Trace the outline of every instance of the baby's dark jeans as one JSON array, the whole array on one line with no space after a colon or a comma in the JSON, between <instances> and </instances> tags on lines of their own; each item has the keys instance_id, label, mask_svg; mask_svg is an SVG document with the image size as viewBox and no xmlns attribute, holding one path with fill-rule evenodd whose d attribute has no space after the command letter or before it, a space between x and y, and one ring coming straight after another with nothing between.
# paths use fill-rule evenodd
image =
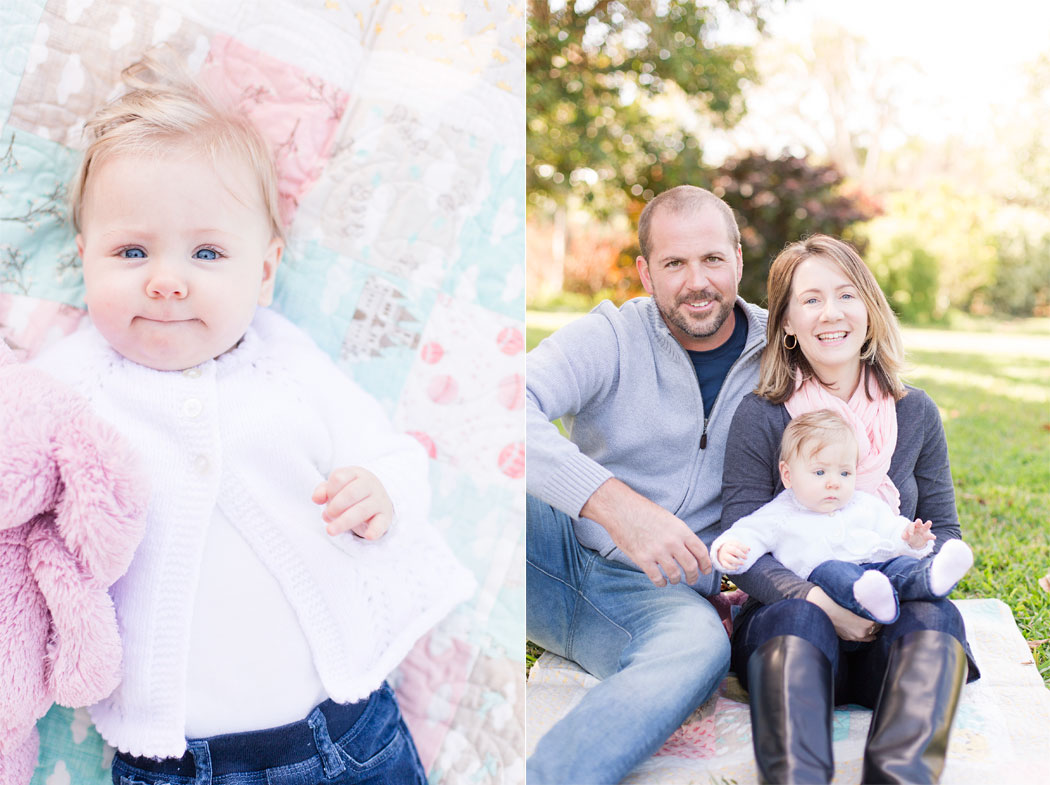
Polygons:
<instances>
[{"instance_id":1,"label":"baby's dark jeans","mask_svg":"<svg viewBox=\"0 0 1050 785\"><path fill-rule=\"evenodd\" d=\"M316 707L305 720L272 729L189 740L187 753L180 759L155 760L118 753L113 763L112 776L114 785L355 785L425 785L426 777L415 746L402 717L392 689L385 684L365 700L351 704L337 704L329 700Z\"/></svg>"}]
</instances>

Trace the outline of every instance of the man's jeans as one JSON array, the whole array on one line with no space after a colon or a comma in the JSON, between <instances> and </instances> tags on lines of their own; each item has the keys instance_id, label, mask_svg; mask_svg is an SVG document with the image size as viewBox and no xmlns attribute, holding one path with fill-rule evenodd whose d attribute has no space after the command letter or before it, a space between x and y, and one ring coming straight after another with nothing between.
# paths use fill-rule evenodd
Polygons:
<instances>
[{"instance_id":1,"label":"man's jeans","mask_svg":"<svg viewBox=\"0 0 1050 785\"><path fill-rule=\"evenodd\" d=\"M820 587L839 605L865 618L875 621L871 614L854 597L853 586L866 570L875 570L887 576L896 595L898 610L891 623L899 616L899 602L922 600L936 600L946 595L935 594L930 587L930 576L931 560L920 560L910 556L899 556L884 562L859 564L835 560L826 561L816 567L807 579Z\"/></svg>"},{"instance_id":2,"label":"man's jeans","mask_svg":"<svg viewBox=\"0 0 1050 785\"><path fill-rule=\"evenodd\" d=\"M576 662L602 681L588 692L581 702L540 739L527 763L528 785L618 783L638 764L653 754L692 712L712 694L728 671L730 645L716 609L695 589L682 584L657 587L640 571L604 558L577 543L569 517L534 498L527 497L527 637L538 645ZM708 592L718 589L713 575L701 576L697 586Z\"/></svg>"}]
</instances>

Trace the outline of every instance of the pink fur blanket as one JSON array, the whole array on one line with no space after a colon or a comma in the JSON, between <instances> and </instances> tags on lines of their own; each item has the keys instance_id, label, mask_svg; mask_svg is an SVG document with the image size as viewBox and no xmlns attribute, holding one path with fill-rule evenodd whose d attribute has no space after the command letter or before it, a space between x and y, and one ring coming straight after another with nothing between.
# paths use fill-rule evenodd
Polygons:
<instances>
[{"instance_id":1,"label":"pink fur blanket","mask_svg":"<svg viewBox=\"0 0 1050 785\"><path fill-rule=\"evenodd\" d=\"M108 695L120 681L121 648L114 608L106 589L126 571L142 534L147 493L129 452L114 430L93 416L85 400L43 372L19 363L0 339L0 785L29 784L36 764L38 740L34 722L55 702L72 707L88 705Z\"/></svg>"}]
</instances>

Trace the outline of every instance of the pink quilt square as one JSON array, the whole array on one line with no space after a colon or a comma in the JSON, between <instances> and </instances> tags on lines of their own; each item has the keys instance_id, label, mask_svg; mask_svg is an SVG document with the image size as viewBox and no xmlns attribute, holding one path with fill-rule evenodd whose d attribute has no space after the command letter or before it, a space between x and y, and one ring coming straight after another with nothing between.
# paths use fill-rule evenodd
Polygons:
<instances>
[{"instance_id":1,"label":"pink quilt square","mask_svg":"<svg viewBox=\"0 0 1050 785\"><path fill-rule=\"evenodd\" d=\"M210 51L199 75L200 80L217 96L245 113L273 147L278 171L282 218L286 226L290 225L301 198L320 176L329 157L340 121L348 105L350 95L319 78L224 35L217 35L212 39Z\"/></svg>"}]
</instances>

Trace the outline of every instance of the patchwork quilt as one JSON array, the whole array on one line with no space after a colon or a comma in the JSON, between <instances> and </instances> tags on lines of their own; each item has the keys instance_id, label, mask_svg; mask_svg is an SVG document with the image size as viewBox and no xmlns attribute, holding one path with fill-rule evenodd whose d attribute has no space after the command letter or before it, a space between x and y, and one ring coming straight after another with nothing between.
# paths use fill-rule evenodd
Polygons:
<instances>
[{"instance_id":1,"label":"patchwork quilt","mask_svg":"<svg viewBox=\"0 0 1050 785\"><path fill-rule=\"evenodd\" d=\"M432 783L523 783L524 689L522 674L524 599L524 3L520 0L14 0L0 4L0 335L25 358L75 329L84 316L79 262L65 212L66 185L78 161L83 121L119 88L119 72L151 45L165 41L186 56L191 68L252 118L276 150L289 244L278 278L275 307L309 332L347 374L381 401L397 427L415 436L430 454L434 520L478 580L479 592L422 640L392 678ZM57 707L40 722L41 757L33 785L108 782L111 755L83 711Z\"/></svg>"},{"instance_id":2,"label":"patchwork quilt","mask_svg":"<svg viewBox=\"0 0 1050 785\"><path fill-rule=\"evenodd\" d=\"M946 785L978 785L1003 781L1031 783L1046 781L1050 735L1050 696L1008 606L996 599L955 600L964 620L969 642L983 676L964 687L952 729L942 783ZM624 780L624 784L684 785L688 783L749 785L758 782L752 747L748 697L733 674L729 675L714 696L694 713L651 758L638 767ZM546 652L530 670L528 689L528 752L534 748L539 738L584 697L597 680L573 663ZM854 705L836 707L832 724L836 783L859 783L871 711Z\"/></svg>"}]
</instances>

